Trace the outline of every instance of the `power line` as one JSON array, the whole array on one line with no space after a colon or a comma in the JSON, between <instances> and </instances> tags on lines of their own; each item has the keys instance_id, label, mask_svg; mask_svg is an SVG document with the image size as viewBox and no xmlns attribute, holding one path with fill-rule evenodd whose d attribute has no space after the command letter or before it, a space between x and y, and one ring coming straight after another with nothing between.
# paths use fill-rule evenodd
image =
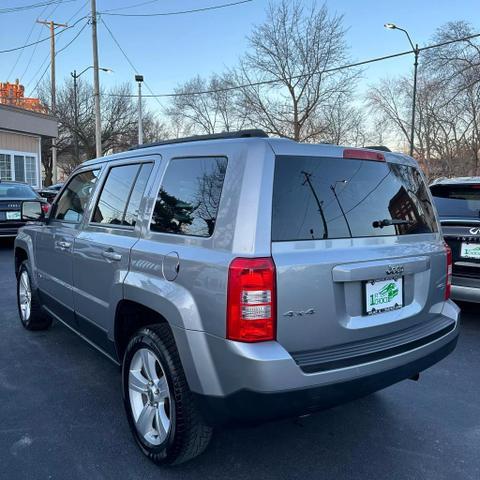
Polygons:
<instances>
[{"instance_id":1,"label":"power line","mask_svg":"<svg viewBox=\"0 0 480 480\"><path fill-rule=\"evenodd\" d=\"M274 79L255 82L251 82L239 85L234 85L217 89L206 90L193 92L183 92L159 94L144 95L144 97L152 98L173 97L177 97L225 92L252 87L281 83L283 80ZM293 80L320 74L332 73L343 70L398 57L412 54L412 50L397 53L369 59L353 63L330 68L292 76L290 79ZM480 37L480 33L465 37L423 47L418 49L420 51L431 49L462 41L466 41L471 39ZM134 97L137 95L129 94L106 94L110 96L115 96Z\"/></svg>"},{"instance_id":2,"label":"power line","mask_svg":"<svg viewBox=\"0 0 480 480\"><path fill-rule=\"evenodd\" d=\"M187 10L170 12L149 13L143 14L114 13L110 13L112 12L107 10L108 11L99 12L99 14L115 16L138 17L143 17L166 16L179 15L193 13L201 12L225 8L251 2L253 0L242 0L235 2L213 6Z\"/></svg>"},{"instance_id":3,"label":"power line","mask_svg":"<svg viewBox=\"0 0 480 480\"><path fill-rule=\"evenodd\" d=\"M128 6L115 8L106 10L102 13L106 13L116 11L131 9L150 4L158 2L162 0L149 0L147 1Z\"/></svg>"},{"instance_id":4,"label":"power line","mask_svg":"<svg viewBox=\"0 0 480 480\"><path fill-rule=\"evenodd\" d=\"M0 14L14 13L18 12L22 12L27 10L39 8L57 4L66 3L70 3L78 0L48 0L50 1L39 2L35 4L25 5L23 6L11 7L0 9Z\"/></svg>"},{"instance_id":5,"label":"power line","mask_svg":"<svg viewBox=\"0 0 480 480\"><path fill-rule=\"evenodd\" d=\"M9 49L0 50L0 54L4 53L8 53L22 49L45 42L50 40L50 36L44 38L34 42L18 47L9 48ZM89 16L84 16L76 21L75 23L70 26L67 27L60 31L57 35L59 35L70 29L74 27L82 20L88 17ZM74 1L72 0L67 0L70 1Z\"/></svg>"},{"instance_id":6,"label":"power line","mask_svg":"<svg viewBox=\"0 0 480 480\"><path fill-rule=\"evenodd\" d=\"M11 70L9 76L10 77L19 61L25 50L25 45L27 44L34 29L38 22L34 22L25 43L24 47L20 52L19 57L18 55L17 60ZM19 78L23 78L29 68L34 55L37 49L38 44L36 44L33 49L26 66L22 74ZM58 2L54 7L52 11L50 12L49 16L52 16L60 5ZM47 10L50 5L46 5L42 10L39 15L40 18ZM40 38L42 33L42 29L40 28L37 40L37 42Z\"/></svg>"},{"instance_id":7,"label":"power line","mask_svg":"<svg viewBox=\"0 0 480 480\"><path fill-rule=\"evenodd\" d=\"M116 38L111 30L106 23L103 18L100 17L101 20L103 24L106 28L111 37L119 49L130 66L134 72L134 73L138 74L138 70L128 56ZM160 101L155 95L150 87L145 80L143 82L153 98L155 98L161 107L163 106Z\"/></svg>"},{"instance_id":8,"label":"power line","mask_svg":"<svg viewBox=\"0 0 480 480\"><path fill-rule=\"evenodd\" d=\"M69 47L81 34L90 22L85 22L85 23L79 31L65 46L58 50L55 54L56 59L57 55L61 53ZM36 91L41 81L50 67L51 62L49 62L42 74L38 80L35 86L32 90L32 93Z\"/></svg>"}]
</instances>

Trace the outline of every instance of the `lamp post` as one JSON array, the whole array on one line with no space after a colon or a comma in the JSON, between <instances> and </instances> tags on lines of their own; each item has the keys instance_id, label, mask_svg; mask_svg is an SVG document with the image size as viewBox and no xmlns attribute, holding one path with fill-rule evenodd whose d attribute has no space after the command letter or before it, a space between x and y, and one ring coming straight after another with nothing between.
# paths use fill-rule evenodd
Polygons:
<instances>
[{"instance_id":1,"label":"lamp post","mask_svg":"<svg viewBox=\"0 0 480 480\"><path fill-rule=\"evenodd\" d=\"M139 74L135 75L135 81L138 82L138 144L141 145L143 144L143 135L142 114L142 94L141 87L142 83L144 80L143 75L137 75Z\"/></svg>"},{"instance_id":2,"label":"lamp post","mask_svg":"<svg viewBox=\"0 0 480 480\"><path fill-rule=\"evenodd\" d=\"M75 156L78 163L79 159L79 153L78 136L77 132L78 128L78 106L77 85L77 81L80 76L94 66L90 66L81 71L78 75L75 69L71 74L73 79L74 99L74 140ZM108 68L104 68L101 67L98 69L108 73L110 73L114 71Z\"/></svg>"},{"instance_id":3,"label":"lamp post","mask_svg":"<svg viewBox=\"0 0 480 480\"><path fill-rule=\"evenodd\" d=\"M412 118L411 122L410 145L410 156L413 156L414 147L415 123L416 100L417 78L418 57L420 52L419 49L418 44L414 45L408 32L408 31L392 23L387 23L383 26L388 29L395 30L393 29L399 30L405 33L412 48L412 52L414 53L414 80L412 98Z\"/></svg>"}]
</instances>

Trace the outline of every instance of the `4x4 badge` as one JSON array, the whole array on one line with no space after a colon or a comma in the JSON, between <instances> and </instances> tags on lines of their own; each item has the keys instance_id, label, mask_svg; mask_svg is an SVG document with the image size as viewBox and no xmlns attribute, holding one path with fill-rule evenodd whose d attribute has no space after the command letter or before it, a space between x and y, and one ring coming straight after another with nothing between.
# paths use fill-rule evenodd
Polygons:
<instances>
[{"instance_id":1,"label":"4x4 badge","mask_svg":"<svg viewBox=\"0 0 480 480\"><path fill-rule=\"evenodd\" d=\"M476 235L480 234L480 227L473 227L469 230L472 235Z\"/></svg>"},{"instance_id":2,"label":"4x4 badge","mask_svg":"<svg viewBox=\"0 0 480 480\"><path fill-rule=\"evenodd\" d=\"M403 274L404 270L404 267L400 265L389 265L385 271L386 275L399 275Z\"/></svg>"},{"instance_id":3,"label":"4x4 badge","mask_svg":"<svg viewBox=\"0 0 480 480\"><path fill-rule=\"evenodd\" d=\"M283 314L283 316L289 317L300 316L309 315L313 315L315 312L313 308L311 308L305 311L288 311Z\"/></svg>"}]
</instances>

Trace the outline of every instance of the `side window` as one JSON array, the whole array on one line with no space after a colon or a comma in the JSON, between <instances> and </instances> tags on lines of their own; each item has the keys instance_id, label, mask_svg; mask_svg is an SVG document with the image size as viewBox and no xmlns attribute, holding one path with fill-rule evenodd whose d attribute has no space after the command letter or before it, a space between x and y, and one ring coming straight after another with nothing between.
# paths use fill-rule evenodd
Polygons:
<instances>
[{"instance_id":1,"label":"side window","mask_svg":"<svg viewBox=\"0 0 480 480\"><path fill-rule=\"evenodd\" d=\"M222 189L227 165L227 159L223 157L202 157L198 158L189 158L173 159L167 167L156 202L150 227L152 231L197 236L208 237L213 234Z\"/></svg>"},{"instance_id":2,"label":"side window","mask_svg":"<svg viewBox=\"0 0 480 480\"><path fill-rule=\"evenodd\" d=\"M111 168L109 172L101 193L93 215L92 222L104 224L115 225L135 226L137 216L139 207L149 175L152 169L152 164L131 164Z\"/></svg>"},{"instance_id":3,"label":"side window","mask_svg":"<svg viewBox=\"0 0 480 480\"><path fill-rule=\"evenodd\" d=\"M149 163L147 164L143 164L138 175L128 203L124 218L124 225L135 227L139 211L140 203L143 197L145 190L146 185L150 176L150 174L153 168L153 164Z\"/></svg>"},{"instance_id":4,"label":"side window","mask_svg":"<svg viewBox=\"0 0 480 480\"><path fill-rule=\"evenodd\" d=\"M87 205L99 174L99 169L79 173L72 178L65 189L62 193L57 202L57 206L55 215L55 219L65 221L76 223L81 222Z\"/></svg>"}]
</instances>

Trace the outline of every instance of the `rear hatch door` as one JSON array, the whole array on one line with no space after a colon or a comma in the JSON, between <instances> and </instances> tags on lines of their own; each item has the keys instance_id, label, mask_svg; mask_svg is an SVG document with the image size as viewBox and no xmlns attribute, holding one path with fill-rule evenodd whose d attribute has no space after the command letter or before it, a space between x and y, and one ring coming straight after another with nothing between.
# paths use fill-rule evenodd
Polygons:
<instances>
[{"instance_id":1,"label":"rear hatch door","mask_svg":"<svg viewBox=\"0 0 480 480\"><path fill-rule=\"evenodd\" d=\"M393 335L398 343L409 341L416 335L426 335L421 331L429 321L438 317L444 299L446 256L429 192L419 171L409 160L389 155L391 161L382 161L383 155L377 153L372 159L305 156L276 156L272 221L272 254L277 270L277 339L295 357L323 351L328 359L329 352L335 357L342 348L346 352L352 348L357 353L388 344Z\"/></svg>"}]
</instances>

